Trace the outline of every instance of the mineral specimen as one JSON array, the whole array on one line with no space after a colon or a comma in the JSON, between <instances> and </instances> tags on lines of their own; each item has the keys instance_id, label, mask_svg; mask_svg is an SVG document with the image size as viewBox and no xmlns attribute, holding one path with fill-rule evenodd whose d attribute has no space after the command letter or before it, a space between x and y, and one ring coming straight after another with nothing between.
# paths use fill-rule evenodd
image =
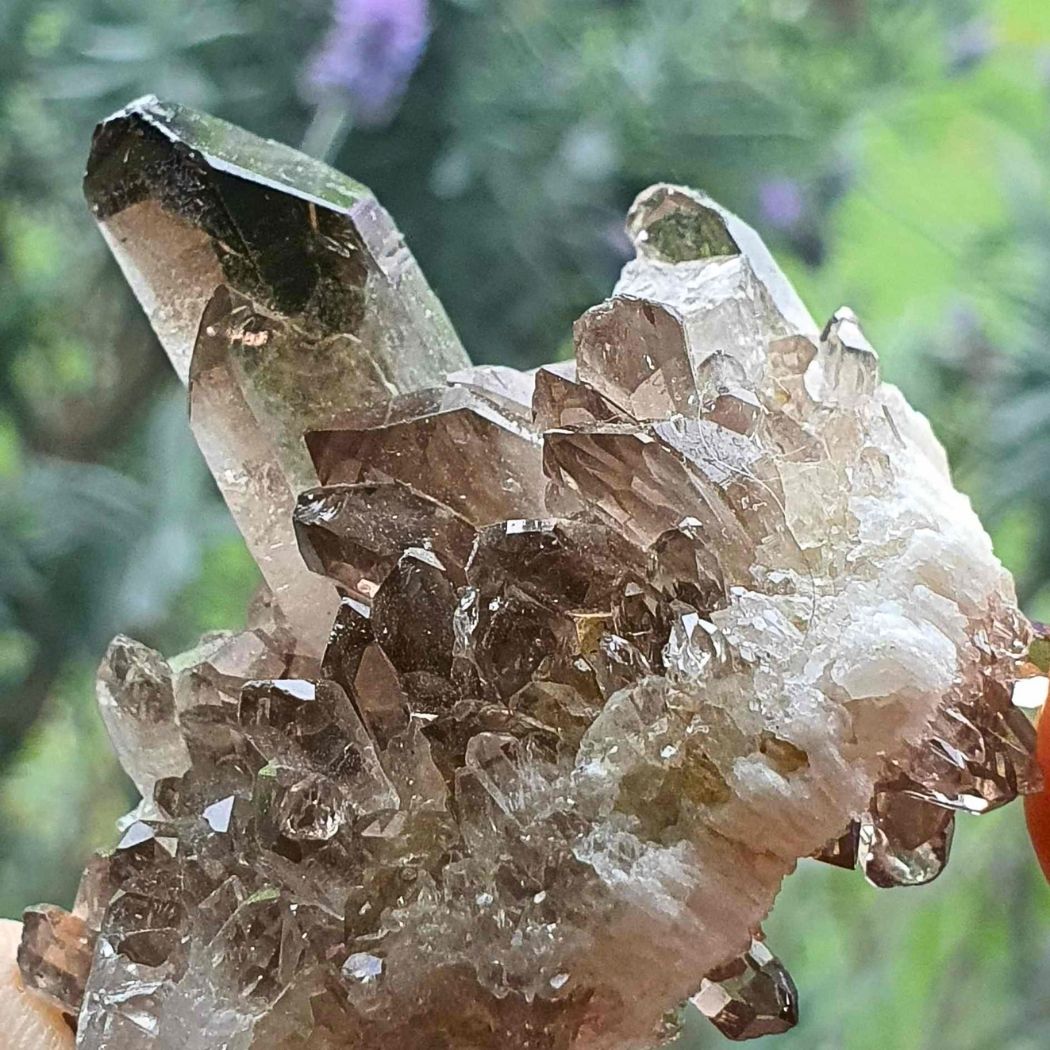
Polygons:
<instances>
[{"instance_id":1,"label":"mineral specimen","mask_svg":"<svg viewBox=\"0 0 1050 1050\"><path fill-rule=\"evenodd\" d=\"M387 217L365 190L297 154L179 108L146 100L101 125L89 165L87 196L189 389L193 427L269 584L241 633L212 637L173 662L118 638L99 673L99 700L119 757L144 797L114 850L89 867L73 915L41 911L26 928L26 982L77 1018L80 1050L340 1050L549 1050L645 1048L667 1035L666 1013L688 999L732 1039L790 1028L798 1012L793 984L759 930L784 877L808 855L860 870L875 886L917 885L945 867L956 811L985 812L1036 786L1030 726L1009 696L1028 638L1011 586L926 424L879 375L877 357L848 309L819 330L753 231L698 192L662 185L640 195L627 220L637 251L612 295L575 325L576 360L527 373L470 366Z\"/></svg>"}]
</instances>

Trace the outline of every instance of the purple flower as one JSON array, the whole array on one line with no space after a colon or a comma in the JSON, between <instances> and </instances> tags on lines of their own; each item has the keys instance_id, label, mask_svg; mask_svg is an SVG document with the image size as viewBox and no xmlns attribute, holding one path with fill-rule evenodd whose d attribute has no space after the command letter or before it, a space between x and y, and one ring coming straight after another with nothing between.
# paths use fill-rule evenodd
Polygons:
<instances>
[{"instance_id":1,"label":"purple flower","mask_svg":"<svg viewBox=\"0 0 1050 1050\"><path fill-rule=\"evenodd\" d=\"M309 69L308 82L312 94L318 98L345 95L358 123L375 124L390 119L422 55L429 35L428 0L335 0L332 25Z\"/></svg>"},{"instance_id":2,"label":"purple flower","mask_svg":"<svg viewBox=\"0 0 1050 1050\"><path fill-rule=\"evenodd\" d=\"M759 184L758 191L759 210L765 224L776 229L789 230L795 227L803 217L805 206L801 189L795 180L783 177L776 177L765 180Z\"/></svg>"},{"instance_id":3,"label":"purple flower","mask_svg":"<svg viewBox=\"0 0 1050 1050\"><path fill-rule=\"evenodd\" d=\"M995 48L995 29L986 19L975 19L957 28L949 34L947 40L949 70L954 73L961 73L975 66Z\"/></svg>"}]
</instances>

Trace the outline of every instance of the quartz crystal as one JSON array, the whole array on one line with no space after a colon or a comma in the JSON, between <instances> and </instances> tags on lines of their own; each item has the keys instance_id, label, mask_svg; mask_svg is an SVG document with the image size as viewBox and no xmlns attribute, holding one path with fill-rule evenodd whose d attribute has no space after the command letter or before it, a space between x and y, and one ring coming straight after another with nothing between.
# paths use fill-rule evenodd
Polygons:
<instances>
[{"instance_id":1,"label":"quartz crystal","mask_svg":"<svg viewBox=\"0 0 1050 1050\"><path fill-rule=\"evenodd\" d=\"M761 941L755 940L741 957L709 974L691 1001L696 1008L713 1022L723 1035L732 1040L742 1040L783 1033L797 1024L797 992L792 980L780 962Z\"/></svg>"},{"instance_id":2,"label":"quartz crystal","mask_svg":"<svg viewBox=\"0 0 1050 1050\"><path fill-rule=\"evenodd\" d=\"M106 238L180 377L190 385L190 423L212 471L267 581L305 648L320 652L336 607L336 588L302 570L290 524L297 494L317 481L302 441L304 431L350 409L372 405L397 393L426 386L468 363L454 331L387 213L364 186L287 147L264 141L211 117L147 97L111 117L97 128L85 181L85 193Z\"/></svg>"},{"instance_id":3,"label":"quartz crystal","mask_svg":"<svg viewBox=\"0 0 1050 1050\"><path fill-rule=\"evenodd\" d=\"M664 185L642 193L627 220L637 252L611 295L575 325L575 359L529 373L468 363L396 231L368 191L296 153L181 109L146 100L105 121L95 138L86 189L105 232L190 391L192 426L268 583L239 633L214 635L173 661L123 638L113 643L99 675L99 703L118 755L143 797L114 847L88 867L74 912L31 911L21 960L29 986L77 1019L80 1050L381 1050L629 1050L666 1039L668 1012L688 1000L734 1040L783 1031L797 1019L796 988L759 933L783 878L806 856L861 871L877 887L926 883L947 864L956 812L985 812L1036 786L1030 724L1009 698L1029 638L1012 587L926 423L879 374L878 358L848 308L818 328L755 233L700 192Z\"/></svg>"},{"instance_id":4,"label":"quartz crystal","mask_svg":"<svg viewBox=\"0 0 1050 1050\"><path fill-rule=\"evenodd\" d=\"M15 959L15 954L23 928L20 923L0 919L0 1014L4 1019L2 1043L5 1050L72 1050L73 1037L67 1016L50 1004L46 999L34 994L27 995L23 975Z\"/></svg>"},{"instance_id":5,"label":"quartz crystal","mask_svg":"<svg viewBox=\"0 0 1050 1050\"><path fill-rule=\"evenodd\" d=\"M22 938L18 954L18 962L29 987L66 1015L75 1016L80 1010L83 991L91 964L94 939L83 918L52 905L42 905L25 911Z\"/></svg>"}]
</instances>

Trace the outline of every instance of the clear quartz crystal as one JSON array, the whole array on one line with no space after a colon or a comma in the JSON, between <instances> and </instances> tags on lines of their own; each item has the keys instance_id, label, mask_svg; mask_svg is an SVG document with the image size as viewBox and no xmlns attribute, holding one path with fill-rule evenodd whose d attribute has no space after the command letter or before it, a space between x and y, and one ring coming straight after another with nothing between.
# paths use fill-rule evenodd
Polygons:
<instances>
[{"instance_id":1,"label":"clear quartz crystal","mask_svg":"<svg viewBox=\"0 0 1050 1050\"><path fill-rule=\"evenodd\" d=\"M118 636L109 646L97 677L97 696L100 712L117 756L143 798L151 798L157 781L166 777L181 776L190 766L190 757L183 738L174 722L175 701L171 669L160 654L126 637Z\"/></svg>"},{"instance_id":2,"label":"clear quartz crystal","mask_svg":"<svg viewBox=\"0 0 1050 1050\"><path fill-rule=\"evenodd\" d=\"M1031 727L1009 698L1029 636L1007 577L926 424L879 375L875 354L846 308L819 330L755 233L696 190L657 185L636 200L627 225L638 252L611 296L576 324L577 361L528 372L469 366L388 218L362 188L285 149L156 101L133 105L98 131L87 186L103 227L178 368L191 376L191 419L268 582L242 633L211 636L172 663L119 639L100 671L99 699L120 759L144 795L115 848L88 866L75 911L92 965L72 966L65 920L27 925L26 984L79 1013L80 1050L272 1049L639 1050L666 1037L666 1013L688 999L734 1040L783 1031L797 1020L795 988L781 963L754 936L796 861L813 855L885 886L919 885L944 869L957 811L984 812L1034 788Z\"/></svg>"}]
</instances>

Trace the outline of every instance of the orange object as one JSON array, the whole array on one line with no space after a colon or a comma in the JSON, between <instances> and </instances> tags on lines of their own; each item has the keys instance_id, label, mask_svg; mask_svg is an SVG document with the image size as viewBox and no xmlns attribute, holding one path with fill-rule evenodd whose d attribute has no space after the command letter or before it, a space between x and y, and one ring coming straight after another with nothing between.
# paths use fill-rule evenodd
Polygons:
<instances>
[{"instance_id":1,"label":"orange object","mask_svg":"<svg viewBox=\"0 0 1050 1050\"><path fill-rule=\"evenodd\" d=\"M1038 718L1036 750L1036 757L1046 783L1042 792L1025 796L1024 803L1026 822L1035 852L1046 878L1050 882L1050 717L1042 717Z\"/></svg>"}]
</instances>

